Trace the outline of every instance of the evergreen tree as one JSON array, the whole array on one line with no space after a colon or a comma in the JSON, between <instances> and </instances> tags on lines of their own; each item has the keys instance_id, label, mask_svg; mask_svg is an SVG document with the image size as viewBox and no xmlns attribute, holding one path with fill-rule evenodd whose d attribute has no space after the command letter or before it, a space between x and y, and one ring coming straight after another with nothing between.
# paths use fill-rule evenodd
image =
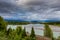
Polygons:
<instances>
[{"instance_id":1,"label":"evergreen tree","mask_svg":"<svg viewBox=\"0 0 60 40\"><path fill-rule=\"evenodd\" d=\"M12 33L12 29L10 28L9 28L6 33L6 35L10 35Z\"/></svg>"},{"instance_id":2,"label":"evergreen tree","mask_svg":"<svg viewBox=\"0 0 60 40\"><path fill-rule=\"evenodd\" d=\"M19 25L16 29L16 32L19 36L21 34L22 30L22 29Z\"/></svg>"},{"instance_id":3,"label":"evergreen tree","mask_svg":"<svg viewBox=\"0 0 60 40\"><path fill-rule=\"evenodd\" d=\"M20 38L18 34L17 35L16 30L12 30L11 34L9 35L11 35L11 39L14 40L19 40Z\"/></svg>"},{"instance_id":4,"label":"evergreen tree","mask_svg":"<svg viewBox=\"0 0 60 40\"><path fill-rule=\"evenodd\" d=\"M24 38L27 36L26 31L26 29L24 28L21 34L21 37Z\"/></svg>"},{"instance_id":5,"label":"evergreen tree","mask_svg":"<svg viewBox=\"0 0 60 40\"><path fill-rule=\"evenodd\" d=\"M35 37L35 34L33 26L31 32L30 38L31 36L32 38Z\"/></svg>"},{"instance_id":6,"label":"evergreen tree","mask_svg":"<svg viewBox=\"0 0 60 40\"><path fill-rule=\"evenodd\" d=\"M44 29L45 27L44 32L44 36L46 37L53 38L53 33L49 26L47 25L49 24L45 24L45 25Z\"/></svg>"},{"instance_id":7,"label":"evergreen tree","mask_svg":"<svg viewBox=\"0 0 60 40\"><path fill-rule=\"evenodd\" d=\"M31 40L37 40L35 38L35 34L33 26L31 32L30 36Z\"/></svg>"},{"instance_id":8,"label":"evergreen tree","mask_svg":"<svg viewBox=\"0 0 60 40\"><path fill-rule=\"evenodd\" d=\"M2 17L0 15L0 32L2 30L6 31L7 24L6 23Z\"/></svg>"}]
</instances>

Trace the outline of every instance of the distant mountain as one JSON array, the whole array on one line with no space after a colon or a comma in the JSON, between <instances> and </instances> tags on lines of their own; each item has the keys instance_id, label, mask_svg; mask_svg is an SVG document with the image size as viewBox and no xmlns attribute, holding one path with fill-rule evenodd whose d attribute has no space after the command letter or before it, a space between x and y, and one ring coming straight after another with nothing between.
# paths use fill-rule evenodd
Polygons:
<instances>
[{"instance_id":1,"label":"distant mountain","mask_svg":"<svg viewBox=\"0 0 60 40\"><path fill-rule=\"evenodd\" d=\"M53 20L55 19L51 20L45 20L45 22L60 22L60 20L55 20L57 19Z\"/></svg>"},{"instance_id":2,"label":"distant mountain","mask_svg":"<svg viewBox=\"0 0 60 40\"><path fill-rule=\"evenodd\" d=\"M24 22L26 20L15 20L9 19L5 19L5 21L11 22L11 21L15 22L13 21L18 22Z\"/></svg>"},{"instance_id":3,"label":"distant mountain","mask_svg":"<svg viewBox=\"0 0 60 40\"><path fill-rule=\"evenodd\" d=\"M60 20L56 20L58 19L54 20L55 19L50 20L30 20L32 21L24 20L15 20L9 19L5 19L5 21L10 21L21 22L26 22L24 21L29 22L33 23L31 22L35 23L39 23L42 22L40 23L51 22L60 22Z\"/></svg>"}]
</instances>

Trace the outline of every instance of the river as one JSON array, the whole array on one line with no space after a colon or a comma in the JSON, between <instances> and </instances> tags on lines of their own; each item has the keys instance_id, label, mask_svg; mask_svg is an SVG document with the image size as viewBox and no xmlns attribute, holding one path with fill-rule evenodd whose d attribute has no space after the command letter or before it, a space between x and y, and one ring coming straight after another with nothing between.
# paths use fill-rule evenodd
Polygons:
<instances>
[{"instance_id":1,"label":"river","mask_svg":"<svg viewBox=\"0 0 60 40\"><path fill-rule=\"evenodd\" d=\"M30 32L29 33L31 32L31 28L34 27L35 33L36 35L40 35L43 36L44 34L44 25L42 24L30 24L26 25L8 25L7 29L8 28L11 27L12 29L16 29L17 26L22 26L23 29L25 27L26 28L26 32ZM60 34L60 27L56 27L56 26L49 25L53 32L55 38L57 38Z\"/></svg>"}]
</instances>

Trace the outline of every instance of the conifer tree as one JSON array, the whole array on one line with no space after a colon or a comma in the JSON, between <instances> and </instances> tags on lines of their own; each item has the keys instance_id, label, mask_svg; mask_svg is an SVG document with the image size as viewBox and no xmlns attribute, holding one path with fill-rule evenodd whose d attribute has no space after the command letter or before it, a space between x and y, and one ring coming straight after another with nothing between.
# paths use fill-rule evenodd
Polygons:
<instances>
[{"instance_id":1,"label":"conifer tree","mask_svg":"<svg viewBox=\"0 0 60 40\"><path fill-rule=\"evenodd\" d=\"M27 36L25 26L21 34L21 37L24 38Z\"/></svg>"},{"instance_id":2,"label":"conifer tree","mask_svg":"<svg viewBox=\"0 0 60 40\"><path fill-rule=\"evenodd\" d=\"M44 32L44 36L46 37L53 38L53 33L49 26L47 25L49 24L45 24L45 25L44 29L45 27Z\"/></svg>"},{"instance_id":3,"label":"conifer tree","mask_svg":"<svg viewBox=\"0 0 60 40\"><path fill-rule=\"evenodd\" d=\"M22 29L19 25L16 29L16 32L19 36L21 34L22 30Z\"/></svg>"},{"instance_id":4,"label":"conifer tree","mask_svg":"<svg viewBox=\"0 0 60 40\"><path fill-rule=\"evenodd\" d=\"M35 34L33 26L31 32L30 38L31 36L32 38L35 37Z\"/></svg>"},{"instance_id":5,"label":"conifer tree","mask_svg":"<svg viewBox=\"0 0 60 40\"><path fill-rule=\"evenodd\" d=\"M3 30L5 31L7 26L7 25L3 18L0 16L0 31Z\"/></svg>"},{"instance_id":6,"label":"conifer tree","mask_svg":"<svg viewBox=\"0 0 60 40\"><path fill-rule=\"evenodd\" d=\"M33 26L31 32L30 36L31 40L37 40L35 38L35 34Z\"/></svg>"},{"instance_id":7,"label":"conifer tree","mask_svg":"<svg viewBox=\"0 0 60 40\"><path fill-rule=\"evenodd\" d=\"M9 28L6 33L7 36L8 34L8 36L12 33L12 29L10 28Z\"/></svg>"}]
</instances>

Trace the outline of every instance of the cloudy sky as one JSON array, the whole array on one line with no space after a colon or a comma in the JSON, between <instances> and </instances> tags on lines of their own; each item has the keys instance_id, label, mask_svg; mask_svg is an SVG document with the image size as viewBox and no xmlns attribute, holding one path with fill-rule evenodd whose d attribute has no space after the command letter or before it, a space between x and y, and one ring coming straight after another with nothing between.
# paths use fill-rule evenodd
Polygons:
<instances>
[{"instance_id":1,"label":"cloudy sky","mask_svg":"<svg viewBox=\"0 0 60 40\"><path fill-rule=\"evenodd\" d=\"M18 20L16 19L25 20L45 20L49 19L47 20L54 19L60 20L60 0L0 0L0 16L1 16L5 19L13 19Z\"/></svg>"}]
</instances>

